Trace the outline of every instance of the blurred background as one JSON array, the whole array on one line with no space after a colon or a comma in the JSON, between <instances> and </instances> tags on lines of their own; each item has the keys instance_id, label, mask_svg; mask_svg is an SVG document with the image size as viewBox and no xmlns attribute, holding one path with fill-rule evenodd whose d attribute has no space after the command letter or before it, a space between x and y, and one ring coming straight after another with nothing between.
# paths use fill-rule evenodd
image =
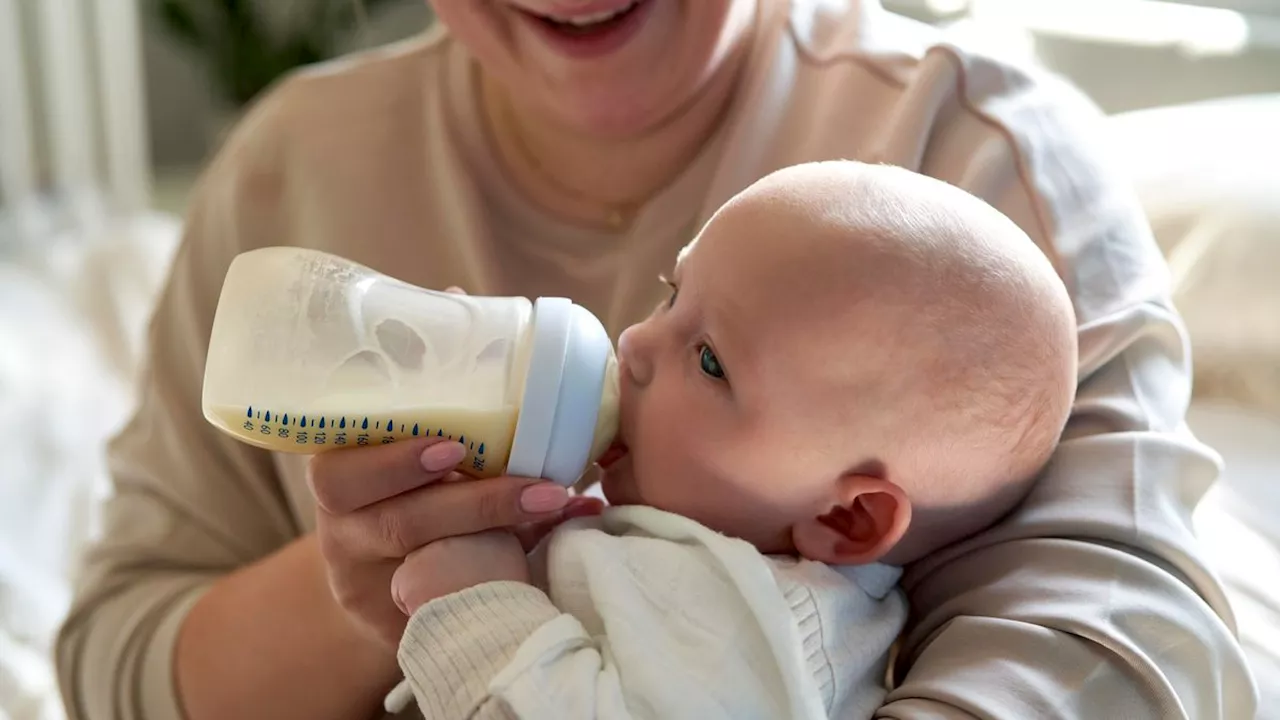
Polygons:
<instances>
[{"instance_id":1,"label":"blurred background","mask_svg":"<svg viewBox=\"0 0 1280 720\"><path fill-rule=\"evenodd\" d=\"M128 414L149 309L181 232L181 214L201 166L254 97L291 68L419 34L432 20L423 0L0 0L0 435L9 441L0 456L0 720L61 718L48 657L52 634L69 601L77 551L94 532L94 506L107 488L101 444ZM1077 83L1110 117L1105 144L1132 176L1170 266L1177 303L1189 326L1197 365L1192 428L1226 457L1227 473L1196 513L1195 521L1231 594L1241 632L1264 689L1264 717L1280 718L1280 426L1280 0L882 0L889 9L939 26L988 53L1041 64Z\"/></svg>"}]
</instances>

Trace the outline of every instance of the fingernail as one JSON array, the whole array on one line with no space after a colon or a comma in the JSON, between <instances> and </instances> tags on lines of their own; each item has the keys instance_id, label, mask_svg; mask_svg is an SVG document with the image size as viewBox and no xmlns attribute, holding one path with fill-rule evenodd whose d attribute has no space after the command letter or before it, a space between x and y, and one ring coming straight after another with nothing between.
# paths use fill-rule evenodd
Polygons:
<instances>
[{"instance_id":1,"label":"fingernail","mask_svg":"<svg viewBox=\"0 0 1280 720\"><path fill-rule=\"evenodd\" d=\"M461 444L454 442L444 442L431 445L421 453L420 462L423 468L429 472L441 472L452 468L462 461L467 451Z\"/></svg>"},{"instance_id":2,"label":"fingernail","mask_svg":"<svg viewBox=\"0 0 1280 720\"><path fill-rule=\"evenodd\" d=\"M520 505L522 510L529 513L543 513L555 511L564 507L568 502L569 496L566 488L552 484L542 484L528 487L523 491L520 497Z\"/></svg>"}]
</instances>

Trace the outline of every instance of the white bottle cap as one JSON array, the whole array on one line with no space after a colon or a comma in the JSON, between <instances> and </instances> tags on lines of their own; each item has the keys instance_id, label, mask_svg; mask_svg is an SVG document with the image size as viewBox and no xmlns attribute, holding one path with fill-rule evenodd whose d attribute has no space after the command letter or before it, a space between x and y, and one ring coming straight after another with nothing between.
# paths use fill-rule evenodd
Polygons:
<instances>
[{"instance_id":1,"label":"white bottle cap","mask_svg":"<svg viewBox=\"0 0 1280 720\"><path fill-rule=\"evenodd\" d=\"M587 310L564 298L540 298L535 301L532 320L529 361L522 400L507 468L509 475L548 479L567 487L576 482L593 458L589 457L604 387L607 365L613 351L608 335L597 318Z\"/></svg>"}]
</instances>

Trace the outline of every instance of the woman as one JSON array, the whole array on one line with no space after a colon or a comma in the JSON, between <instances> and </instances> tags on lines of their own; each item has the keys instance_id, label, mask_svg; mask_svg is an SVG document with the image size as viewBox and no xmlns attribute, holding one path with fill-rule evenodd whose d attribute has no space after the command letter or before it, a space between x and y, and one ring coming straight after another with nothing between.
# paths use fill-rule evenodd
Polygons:
<instances>
[{"instance_id":1,"label":"woman","mask_svg":"<svg viewBox=\"0 0 1280 720\"><path fill-rule=\"evenodd\" d=\"M258 104L210 168L197 193L186 237L155 317L141 409L111 449L117 493L107 506L107 533L90 555L86 578L57 646L67 709L79 718L351 718L376 716L383 693L398 679L394 647L406 620L391 598L390 578L407 553L450 536L559 518L593 509L545 484L512 477L473 483L434 483L454 459L411 443L302 459L268 455L221 436L202 420L199 397L208 333L223 274L234 254L263 245L296 244L332 251L426 287L459 286L474 294L570 295L597 313L613 334L644 316L664 291L655 279L712 209L767 171L798 162L839 157L894 163L954 183L991 202L1023 227L1056 263L1074 296L1080 322L1081 378L1077 408L1057 458L1030 500L1003 524L910 569L904 583L914 609L883 718L991 717L1243 718L1252 716L1255 692L1230 628L1230 612L1191 535L1187 512L1217 475L1217 459L1183 429L1190 380L1183 328L1167 299L1162 263L1132 196L1090 150L1097 115L1069 90L936 42L928 30L889 15L872 2L800 0L439 0L433 4L447 32L295 76Z\"/></svg>"}]
</instances>

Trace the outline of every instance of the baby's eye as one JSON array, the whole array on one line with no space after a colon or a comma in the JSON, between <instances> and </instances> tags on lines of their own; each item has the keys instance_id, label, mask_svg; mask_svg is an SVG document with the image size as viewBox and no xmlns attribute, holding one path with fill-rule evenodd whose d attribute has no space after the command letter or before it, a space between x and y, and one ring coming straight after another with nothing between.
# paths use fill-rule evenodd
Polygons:
<instances>
[{"instance_id":1,"label":"baby's eye","mask_svg":"<svg viewBox=\"0 0 1280 720\"><path fill-rule=\"evenodd\" d=\"M699 356L700 368L703 373L710 377L717 379L724 379L725 375L724 370L714 352L708 345L702 345L700 349Z\"/></svg>"}]
</instances>

